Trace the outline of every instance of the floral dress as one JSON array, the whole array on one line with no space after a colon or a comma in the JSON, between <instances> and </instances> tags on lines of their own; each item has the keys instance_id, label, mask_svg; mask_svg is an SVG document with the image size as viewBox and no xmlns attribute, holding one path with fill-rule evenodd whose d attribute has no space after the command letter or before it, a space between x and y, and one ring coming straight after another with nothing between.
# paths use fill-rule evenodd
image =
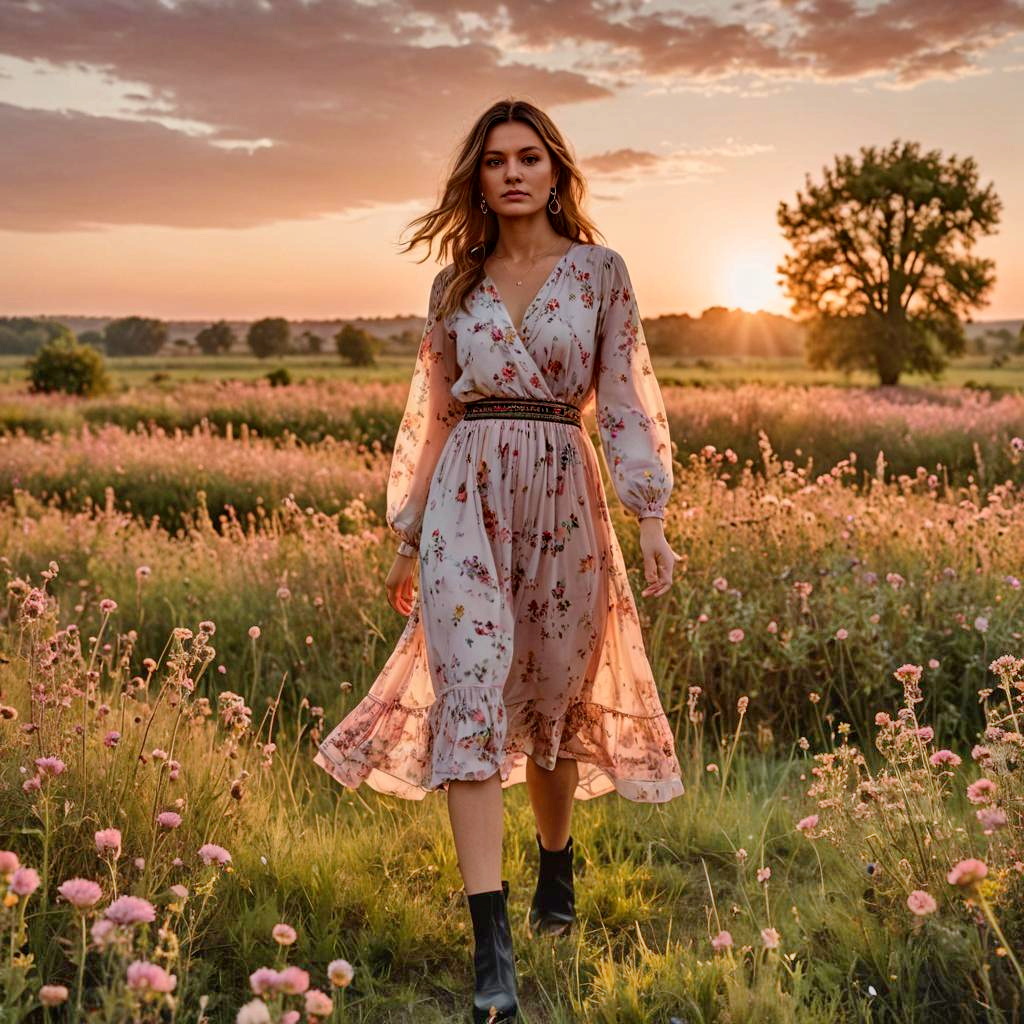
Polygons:
<instances>
[{"instance_id":1,"label":"floral dress","mask_svg":"<svg viewBox=\"0 0 1024 1024\"><path fill-rule=\"evenodd\" d=\"M673 483L670 441L664 403L651 363L627 267L619 253L603 245L575 243L562 255L524 314L520 335L489 276L476 287L463 308L441 320L435 315L450 265L434 277L428 315L387 481L387 525L419 552L419 586L403 632L369 692L322 741L314 760L340 782L416 800L454 780L482 780L499 771L503 788L524 781L527 756L549 770L560 756L578 760L577 800L612 792L637 802L662 802L684 793L673 738L644 647L637 611L608 509L596 450L585 427L549 420L462 418L466 403L483 397L553 399L587 410L592 402L611 480L622 503L637 517L664 516Z\"/></svg>"}]
</instances>

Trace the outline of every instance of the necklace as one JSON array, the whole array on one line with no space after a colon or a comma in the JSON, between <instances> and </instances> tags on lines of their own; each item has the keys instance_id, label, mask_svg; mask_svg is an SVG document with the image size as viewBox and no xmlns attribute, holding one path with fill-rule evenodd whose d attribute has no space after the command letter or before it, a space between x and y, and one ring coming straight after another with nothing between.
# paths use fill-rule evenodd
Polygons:
<instances>
[{"instance_id":1,"label":"necklace","mask_svg":"<svg viewBox=\"0 0 1024 1024\"><path fill-rule=\"evenodd\" d=\"M543 253L536 257L531 262L531 269L539 260L551 255L554 251ZM515 286L522 286L524 282L525 278L515 281ZM508 258L507 256L498 256L493 253L495 259L504 260Z\"/></svg>"}]
</instances>

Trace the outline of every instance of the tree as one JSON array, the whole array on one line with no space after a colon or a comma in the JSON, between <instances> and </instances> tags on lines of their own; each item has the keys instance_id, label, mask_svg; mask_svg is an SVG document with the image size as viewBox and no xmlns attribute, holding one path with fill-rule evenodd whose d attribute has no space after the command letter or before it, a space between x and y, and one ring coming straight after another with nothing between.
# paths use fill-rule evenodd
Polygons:
<instances>
[{"instance_id":1,"label":"tree","mask_svg":"<svg viewBox=\"0 0 1024 1024\"><path fill-rule=\"evenodd\" d=\"M287 319L279 317L267 317L254 322L250 325L247 335L247 343L255 355L260 359L275 355L288 353L290 345L290 326Z\"/></svg>"},{"instance_id":2,"label":"tree","mask_svg":"<svg viewBox=\"0 0 1024 1024\"><path fill-rule=\"evenodd\" d=\"M30 381L29 388L30 392L49 392L58 391L85 396L97 395L110 390L111 384L102 354L92 347L80 344L72 338L60 336L44 344L33 358L26 361Z\"/></svg>"},{"instance_id":3,"label":"tree","mask_svg":"<svg viewBox=\"0 0 1024 1024\"><path fill-rule=\"evenodd\" d=\"M334 336L338 354L352 365L357 366L370 366L375 365L376 361L375 355L377 346L376 340L366 331L351 324L345 324Z\"/></svg>"},{"instance_id":4,"label":"tree","mask_svg":"<svg viewBox=\"0 0 1024 1024\"><path fill-rule=\"evenodd\" d=\"M159 319L129 316L112 320L105 326L103 334L106 353L111 356L123 356L152 355L157 353L167 341L168 333L166 324Z\"/></svg>"},{"instance_id":5,"label":"tree","mask_svg":"<svg viewBox=\"0 0 1024 1024\"><path fill-rule=\"evenodd\" d=\"M232 327L223 319L200 330L196 335L196 343L202 353L208 355L213 355L224 352L228 352L237 340Z\"/></svg>"},{"instance_id":6,"label":"tree","mask_svg":"<svg viewBox=\"0 0 1024 1024\"><path fill-rule=\"evenodd\" d=\"M0 354L13 355L30 355L36 353L47 342L63 337L70 341L74 340L74 334L66 325L58 321L28 317L0 317Z\"/></svg>"},{"instance_id":7,"label":"tree","mask_svg":"<svg viewBox=\"0 0 1024 1024\"><path fill-rule=\"evenodd\" d=\"M322 351L324 343L323 337L311 330L306 329L300 336L305 346L305 350L311 354L318 354Z\"/></svg>"},{"instance_id":8,"label":"tree","mask_svg":"<svg viewBox=\"0 0 1024 1024\"><path fill-rule=\"evenodd\" d=\"M780 203L776 217L795 252L777 268L784 276L794 315L807 323L807 359L813 367L872 368L883 385L895 385L903 371L918 370L937 377L952 355L963 353L966 341L961 321L972 307L981 306L995 279L993 261L972 256L969 251L980 235L991 233L1002 205L991 184L981 190L974 159L943 158L937 149L921 155L918 143L895 141L885 151L863 146L859 165L852 156L837 156L834 169L824 168L824 183L812 184L808 175L806 196L798 192L795 206Z\"/></svg>"}]
</instances>

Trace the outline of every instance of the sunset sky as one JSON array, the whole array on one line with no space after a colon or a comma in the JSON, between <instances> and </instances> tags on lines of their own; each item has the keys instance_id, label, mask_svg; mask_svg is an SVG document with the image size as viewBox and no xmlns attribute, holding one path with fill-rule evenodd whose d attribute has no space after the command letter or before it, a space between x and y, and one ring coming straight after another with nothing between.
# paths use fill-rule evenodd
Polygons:
<instances>
[{"instance_id":1,"label":"sunset sky","mask_svg":"<svg viewBox=\"0 0 1024 1024\"><path fill-rule=\"evenodd\" d=\"M745 0L685 3L597 0L355 2L342 0L0 0L0 315L146 315L169 319L423 315L435 264L397 253L403 225L432 206L452 150L479 113L494 100L515 96L543 106L567 136L589 182L588 210L609 244L626 258L643 315L701 311L712 304L788 312L775 270L785 251L775 211L838 155L902 139L977 161L982 185L993 183L1004 204L999 229L975 250L996 261L997 286L976 319L1024 318L1024 131L1024 3L1011 0Z\"/></svg>"}]
</instances>

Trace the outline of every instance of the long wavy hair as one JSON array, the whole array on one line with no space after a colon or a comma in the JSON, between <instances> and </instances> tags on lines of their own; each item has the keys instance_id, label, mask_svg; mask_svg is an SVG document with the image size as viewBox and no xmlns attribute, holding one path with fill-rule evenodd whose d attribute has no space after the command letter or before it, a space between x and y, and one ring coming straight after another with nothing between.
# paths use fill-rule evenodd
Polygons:
<instances>
[{"instance_id":1,"label":"long wavy hair","mask_svg":"<svg viewBox=\"0 0 1024 1024\"><path fill-rule=\"evenodd\" d=\"M400 251L406 253L425 242L428 251L419 262L425 261L431 255L434 240L440 235L437 258L443 263L451 256L452 270L443 289L437 313L440 318L451 314L459 307L465 308L466 299L485 277L484 262L493 251L500 235L497 214L490 208L486 214L480 208L479 176L487 134L493 125L516 120L531 127L541 139L555 167L559 214L547 214L556 233L577 242L594 243L601 234L582 208L587 186L568 144L548 115L527 100L506 99L494 103L476 120L454 156L439 204L434 209L410 222L405 229L419 225L415 233Z\"/></svg>"}]
</instances>

